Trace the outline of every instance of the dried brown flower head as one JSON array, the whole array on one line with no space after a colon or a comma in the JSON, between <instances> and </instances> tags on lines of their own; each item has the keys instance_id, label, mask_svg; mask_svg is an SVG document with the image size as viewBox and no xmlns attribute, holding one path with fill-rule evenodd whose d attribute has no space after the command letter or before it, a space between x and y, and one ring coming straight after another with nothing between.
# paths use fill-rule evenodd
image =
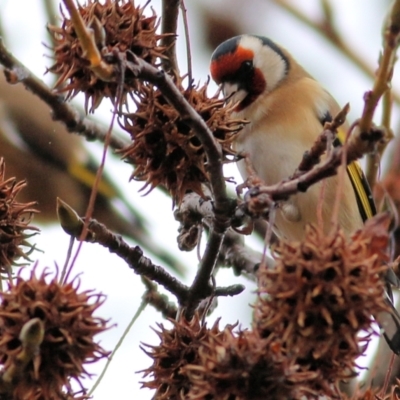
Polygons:
<instances>
[{"instance_id":1,"label":"dried brown flower head","mask_svg":"<svg viewBox=\"0 0 400 400\"><path fill-rule=\"evenodd\" d=\"M78 8L80 14L87 27L92 28L96 44L106 62L114 65L119 71L119 58L118 54L123 53L127 60L131 60L133 54L154 65L157 58L164 57L164 48L157 45L162 35L156 34L158 19L154 12L149 16L144 15L146 6L135 6L134 0L105 0L101 3L97 0L88 0L86 4ZM71 98L79 92L84 92L86 98L85 109L88 110L90 101L90 112L97 108L104 97L110 98L113 103L117 100L117 91L120 80L117 75L115 81L105 82L98 78L89 67L89 63L85 57L80 43L76 35L74 27L70 19L63 15L62 27L49 26L49 30L55 40L54 53L55 63L48 70L60 76L55 86L62 91L68 93L67 97ZM138 89L139 83L128 69L125 71L123 92L121 103L125 102L127 93Z\"/></svg>"},{"instance_id":2,"label":"dried brown flower head","mask_svg":"<svg viewBox=\"0 0 400 400\"><path fill-rule=\"evenodd\" d=\"M80 385L80 378L88 374L83 364L95 362L109 354L94 340L94 336L106 329L106 320L92 316L96 310L104 301L104 297L91 291L78 292L79 286L78 281L62 284L54 277L48 282L48 273L44 272L37 278L34 270L28 280L18 276L15 283L6 291L0 294L1 299L0 310L0 363L3 369L2 375L10 374L13 378L11 388L14 399L46 400L87 398L83 396L77 396L71 393L69 379L75 379ZM39 319L43 325L43 339L39 348L39 353L35 354L22 373L18 374L15 369L24 351L20 338L21 331L26 324L34 319Z\"/></svg>"},{"instance_id":3,"label":"dried brown flower head","mask_svg":"<svg viewBox=\"0 0 400 400\"><path fill-rule=\"evenodd\" d=\"M208 335L199 348L199 358L198 365L190 364L183 368L187 373L192 385L189 393L186 398L192 400L210 399L255 400L273 399L277 400L301 398L301 384L307 377L303 374L298 375L296 365L289 365L289 360L274 348L279 349L279 343L266 339L262 339L255 331L242 331L234 334L230 325L219 335Z\"/></svg>"},{"instance_id":4,"label":"dried brown flower head","mask_svg":"<svg viewBox=\"0 0 400 400\"><path fill-rule=\"evenodd\" d=\"M0 157L0 272L7 272L19 257L29 260L28 255L34 248L27 240L38 229L30 225L33 214L39 212L33 208L36 202L24 203L19 203L16 198L18 194L26 185L25 181L17 182L16 178L5 178L5 161Z\"/></svg>"},{"instance_id":5,"label":"dried brown flower head","mask_svg":"<svg viewBox=\"0 0 400 400\"><path fill-rule=\"evenodd\" d=\"M329 236L324 234L314 226L307 226L304 241L298 242L280 241L275 250L276 265L274 269L260 271L260 293L255 309L255 327L263 337L275 334L281 337L286 351L305 370L319 372L313 384L313 389L327 391L334 388L337 382L352 375L356 358L363 353L369 337L373 332L371 325L374 316L388 309L384 301L384 285L381 275L387 268L382 265L387 259L386 251L388 243L388 218L381 215L368 221L362 230L356 232L349 240L339 228ZM360 330L365 332L364 338L359 338Z\"/></svg>"},{"instance_id":6,"label":"dried brown flower head","mask_svg":"<svg viewBox=\"0 0 400 400\"><path fill-rule=\"evenodd\" d=\"M203 147L193 130L180 116L174 107L170 105L159 90L150 85L142 86L137 105L137 112L124 116L123 128L130 133L133 141L131 145L122 151L123 156L135 165L135 170L131 178L146 181L145 187L150 186L150 190L159 185L164 186L171 194L176 202L179 204L187 191L193 191L204 197L202 185L208 182L207 161ZM242 128L244 121L232 120L229 116L229 111L224 106L224 102L215 96L210 98L206 95L208 83L201 87L183 88L180 81L177 85L183 95L206 123L223 149L223 162L229 161L229 155L234 154L231 148L231 143L236 132Z\"/></svg>"},{"instance_id":7,"label":"dried brown flower head","mask_svg":"<svg viewBox=\"0 0 400 400\"><path fill-rule=\"evenodd\" d=\"M185 367L189 364L198 364L199 360L199 355L198 350L202 343L210 336L218 337L221 333L218 326L218 320L210 330L206 325L202 325L198 317L197 315L189 322L184 319L177 321L171 320L174 326L170 329L166 329L161 323L158 326L160 330L156 332L160 339L160 344L156 346L149 345L145 345L149 350L144 350L153 360L153 365L143 371L144 377L151 376L153 380L142 382L142 387L155 389L154 399L160 400L167 399L178 399L182 396L186 396L190 388L190 382Z\"/></svg>"}]
</instances>

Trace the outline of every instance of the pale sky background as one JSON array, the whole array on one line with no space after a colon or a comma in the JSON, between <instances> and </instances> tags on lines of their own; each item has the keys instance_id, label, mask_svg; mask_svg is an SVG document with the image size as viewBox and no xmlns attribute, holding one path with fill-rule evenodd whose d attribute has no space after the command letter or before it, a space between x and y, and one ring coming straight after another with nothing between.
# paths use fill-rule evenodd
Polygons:
<instances>
[{"instance_id":1,"label":"pale sky background","mask_svg":"<svg viewBox=\"0 0 400 400\"><path fill-rule=\"evenodd\" d=\"M288 49L303 66L330 91L340 104L351 103L350 121L360 116L363 105L363 93L371 87L371 80L367 78L337 52L330 44L267 0L234 2L227 0L203 0L202 4L209 6L217 13L230 15L239 23L243 33L255 33L268 36ZM80 277L82 289L94 289L107 295L108 299L97 313L117 326L97 338L107 350L112 349L139 306L144 289L139 278L120 260L98 245L84 244L74 271ZM134 372L150 366L151 361L139 347L141 342L157 344L157 337L150 327L163 320L160 314L148 306L129 334L122 347L116 355L103 381L94 394L94 400L123 399L151 399L151 391L139 390L141 375ZM41 0L0 0L0 10L13 54L41 78L49 61L43 55L50 52L41 44L48 41L45 28L46 21ZM381 44L380 30L389 1L377 0L333 0L337 24L357 53L361 54L371 66L375 66ZM150 231L154 240L177 252L176 239L178 225L172 216L170 199L156 191L144 198L137 192L141 185L134 182L128 182L132 167L109 158L107 166L132 203L145 214L151 224ZM247 306L252 302L254 286L242 278L234 277L230 270L225 270L217 276L217 284L222 285L237 283L246 283L247 290L236 298L220 299L218 308L208 320L210 324L220 316L223 325L239 320L242 326L248 326L251 320L251 309ZM193 76L202 82L207 79L210 53L203 40L199 5L201 0L187 2L193 58ZM55 263L63 266L69 238L58 225L44 228L36 241L39 248L45 250L44 254L36 253L31 257L39 260L40 267L53 267ZM314 0L292 1L312 16L320 15L319 0ZM197 266L197 259L194 253L178 255L187 264L188 272L186 282L190 283ZM185 45L180 27L178 45L181 72L185 70ZM109 122L111 105L105 104L96 113L102 121ZM103 363L87 367L94 374L100 374ZM225 175L235 175L241 183L235 167L231 165ZM96 145L90 144L90 150L99 155L102 149ZM394 87L399 89L399 74L395 73ZM149 4L159 11L160 1L153 1ZM398 127L398 109L394 115L394 127ZM379 124L379 111L375 120ZM241 7L231 7L240 2ZM44 76L44 80L49 81L50 76ZM92 382L86 382L88 388Z\"/></svg>"}]
</instances>

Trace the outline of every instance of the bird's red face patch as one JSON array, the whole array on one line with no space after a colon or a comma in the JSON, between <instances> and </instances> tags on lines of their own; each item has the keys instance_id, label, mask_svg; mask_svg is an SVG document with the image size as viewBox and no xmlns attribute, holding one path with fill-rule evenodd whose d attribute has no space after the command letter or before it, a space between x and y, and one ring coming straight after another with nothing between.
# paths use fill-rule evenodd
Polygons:
<instances>
[{"instance_id":1,"label":"bird's red face patch","mask_svg":"<svg viewBox=\"0 0 400 400\"><path fill-rule=\"evenodd\" d=\"M214 80L218 85L220 83L227 78L225 77L233 76L237 72L244 61L251 60L253 59L254 55L253 51L239 46L233 53L228 53L224 54L217 59L212 62L210 68L211 75Z\"/></svg>"}]
</instances>

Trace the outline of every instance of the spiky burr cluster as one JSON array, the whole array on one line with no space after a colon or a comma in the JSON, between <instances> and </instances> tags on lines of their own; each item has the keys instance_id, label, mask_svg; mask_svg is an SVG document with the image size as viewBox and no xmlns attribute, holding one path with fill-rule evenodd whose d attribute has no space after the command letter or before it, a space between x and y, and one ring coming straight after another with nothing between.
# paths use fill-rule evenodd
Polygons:
<instances>
[{"instance_id":1,"label":"spiky burr cluster","mask_svg":"<svg viewBox=\"0 0 400 400\"><path fill-rule=\"evenodd\" d=\"M150 190L159 185L165 187L171 194L176 202L179 204L187 191L193 191L204 197L203 184L207 184L209 180L207 169L207 159L203 146L197 137L194 131L175 109L165 98L160 91L152 86L143 86L137 102L137 109L135 113L125 115L122 126L132 137L133 143L123 151L123 156L136 166L132 178L145 181L145 187L149 186ZM243 121L235 120L230 118L223 101L216 97L208 98L207 93L207 83L200 88L192 87L185 89L179 80L177 86L183 95L206 123L217 141L221 144L223 153L223 161L227 162L234 153L230 147L235 134L243 127Z\"/></svg>"},{"instance_id":2,"label":"spiky burr cluster","mask_svg":"<svg viewBox=\"0 0 400 400\"><path fill-rule=\"evenodd\" d=\"M6 171L4 159L0 158L0 250L0 272L10 272L11 265L14 265L19 258L28 259L28 256L34 247L26 240L35 233L38 229L30 225L33 214L39 212L33 208L36 202L24 203L19 203L17 200L18 193L26 186L26 181L18 181L14 178L10 178L6 179L5 174Z\"/></svg>"},{"instance_id":3,"label":"spiky burr cluster","mask_svg":"<svg viewBox=\"0 0 400 400\"><path fill-rule=\"evenodd\" d=\"M303 371L312 371L316 373L315 378L309 382L310 387L318 393L332 394L340 380L353 376L357 358L364 352L372 331L373 316L388 310L384 297L384 283L382 277L386 269L388 237L387 229L389 220L387 216L369 220L363 229L355 233L350 240L339 228L328 235L312 225L307 227L303 242L290 242L283 239L275 249L276 268L262 270L260 274L259 296L255 309L254 325L261 337L281 336L284 351L293 358Z\"/></svg>"},{"instance_id":4,"label":"spiky burr cluster","mask_svg":"<svg viewBox=\"0 0 400 400\"><path fill-rule=\"evenodd\" d=\"M189 400L211 399L218 400L228 399L241 400L320 398L338 398L340 381L354 376L357 358L364 352L370 337L374 332L372 328L373 316L389 311L384 299L384 283L382 277L386 270L389 217L383 214L368 221L364 227L349 238L339 229L334 229L328 236L315 226L307 227L304 240L300 242L280 241L274 252L276 265L268 269L262 266L259 272L259 289L254 311L252 330L242 331L230 325L220 329L217 323L210 329L196 317L188 323L182 316L169 330L160 325L159 333L160 345L150 347L147 353L153 360L153 365L144 371L146 377L151 376L153 380L143 383L144 387L156 389L155 399L183 398Z\"/></svg>"},{"instance_id":5,"label":"spiky burr cluster","mask_svg":"<svg viewBox=\"0 0 400 400\"><path fill-rule=\"evenodd\" d=\"M219 335L218 322L210 329L204 325L202 326L197 316L195 316L192 321L181 320L180 322L172 321L173 325L172 329L167 329L161 324L158 325L159 329L156 332L160 339L160 344L156 346L145 345L144 351L153 359L153 365L142 372L144 373L144 377L151 376L152 380L146 381L142 383L143 387L155 389L155 399L162 400L177 398L187 395L190 389L190 381L188 375L183 369L189 364L197 364L199 358L198 349L207 336L212 335Z\"/></svg>"},{"instance_id":6,"label":"spiky burr cluster","mask_svg":"<svg viewBox=\"0 0 400 400\"><path fill-rule=\"evenodd\" d=\"M14 399L46 400L73 399L84 399L85 395L73 393L70 384L71 379L78 381L87 374L84 364L95 362L109 354L94 340L94 336L107 329L105 320L92 315L104 301L104 296L87 291L79 292L79 285L78 281L62 284L57 281L57 277L49 278L45 271L37 278L34 270L27 280L19 276L7 291L0 293L0 362L3 380L8 376L7 382L1 382L0 389L10 393ZM37 318L43 326L43 339L35 351L29 349L21 338L24 325ZM19 370L20 361L29 356L29 350L32 359L27 364L23 371Z\"/></svg>"},{"instance_id":7,"label":"spiky burr cluster","mask_svg":"<svg viewBox=\"0 0 400 400\"><path fill-rule=\"evenodd\" d=\"M145 6L135 6L134 0L105 0L103 4L96 0L88 0L86 4L78 9L86 26L92 29L96 44L106 62L115 66L115 70L124 75L121 103L125 102L127 94L140 88L140 83L127 68L124 72L120 67L123 53L127 60L131 60L133 54L154 65L158 58L164 57L164 48L158 45L158 41L163 37L156 33L158 19L154 12L149 15L145 15ZM48 69L59 76L56 86L60 91L67 92L69 99L82 91L86 96L85 108L91 112L95 110L104 98L110 98L113 103L117 100L117 91L121 80L116 73L116 78L107 82L100 79L89 67L89 63L85 56L71 20L64 15L61 27L51 26L47 27L55 40L54 53L55 63Z\"/></svg>"},{"instance_id":8,"label":"spiky burr cluster","mask_svg":"<svg viewBox=\"0 0 400 400\"><path fill-rule=\"evenodd\" d=\"M299 383L305 378L306 374L299 374L295 365L291 364L289 360L281 355L278 343L271 340L262 339L255 331L235 331L236 325L228 325L221 331L218 321L210 328L203 324L196 315L191 322L184 320L174 321L172 329L166 329L163 325L159 325L158 335L160 339L160 344L156 346L147 346L146 352L153 360L153 365L143 371L146 378L150 376L152 380L143 382L143 387L155 389L154 399L160 400L184 398L190 400L210 399L255 400L261 400L266 398L281 399L296 398L301 392Z\"/></svg>"}]
</instances>

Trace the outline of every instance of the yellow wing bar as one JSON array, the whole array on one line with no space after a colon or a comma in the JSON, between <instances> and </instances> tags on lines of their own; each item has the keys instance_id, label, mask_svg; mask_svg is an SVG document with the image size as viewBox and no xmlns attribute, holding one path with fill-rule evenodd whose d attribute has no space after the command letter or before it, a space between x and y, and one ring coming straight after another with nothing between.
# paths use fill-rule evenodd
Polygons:
<instances>
[{"instance_id":1,"label":"yellow wing bar","mask_svg":"<svg viewBox=\"0 0 400 400\"><path fill-rule=\"evenodd\" d=\"M96 175L96 169L92 168L89 164L85 165L77 163L70 163L68 166L68 172L73 176L79 181L89 188L91 188L94 183ZM117 196L117 192L115 188L103 177L100 181L98 192L102 195L109 199L113 199Z\"/></svg>"},{"instance_id":2,"label":"yellow wing bar","mask_svg":"<svg viewBox=\"0 0 400 400\"><path fill-rule=\"evenodd\" d=\"M355 193L360 214L364 222L369 218L370 218L377 213L375 204L370 187L366 178L359 163L357 161L350 163L347 167L347 172L353 187ZM339 146L344 142L345 138L345 133L343 130L339 129L337 138L334 142L334 146Z\"/></svg>"}]
</instances>

